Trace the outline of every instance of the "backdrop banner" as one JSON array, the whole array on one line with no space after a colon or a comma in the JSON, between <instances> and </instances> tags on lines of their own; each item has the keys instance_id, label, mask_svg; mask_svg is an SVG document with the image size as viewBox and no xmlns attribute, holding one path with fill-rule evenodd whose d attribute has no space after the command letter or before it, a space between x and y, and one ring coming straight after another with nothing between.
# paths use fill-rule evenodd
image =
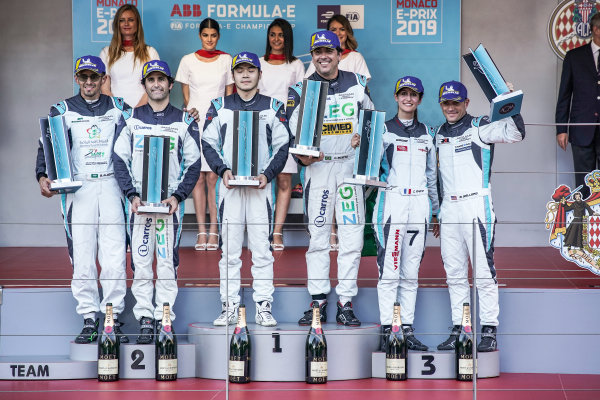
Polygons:
<instances>
[{"instance_id":1,"label":"backdrop banner","mask_svg":"<svg viewBox=\"0 0 600 400\"><path fill-rule=\"evenodd\" d=\"M335 14L344 14L351 21L359 46L357 50L364 56L372 77L368 85L377 109L386 111L388 120L394 115L397 109L393 96L393 87L399 77L407 75L419 77L424 84L425 94L419 113L420 121L434 125L444 122L437 101L437 92L442 82L460 79L460 0L378 0L355 4L330 4L336 2L325 0L282 1L264 0L252 4L240 1L228 1L118 0L72 0L74 60L81 55L98 55L103 47L109 45L112 35L112 19L119 6L128 3L136 5L142 17L146 42L157 50L161 59L167 61L174 75L182 57L202 47L197 32L203 18L210 17L220 22L221 34L218 49L233 54L243 51L250 51L260 55L264 54L268 24L275 18L284 18L294 26L294 54L306 63L310 63L309 40L311 33L325 28L328 18ZM180 108L182 101L180 85L175 84L171 102Z\"/></svg>"}]
</instances>

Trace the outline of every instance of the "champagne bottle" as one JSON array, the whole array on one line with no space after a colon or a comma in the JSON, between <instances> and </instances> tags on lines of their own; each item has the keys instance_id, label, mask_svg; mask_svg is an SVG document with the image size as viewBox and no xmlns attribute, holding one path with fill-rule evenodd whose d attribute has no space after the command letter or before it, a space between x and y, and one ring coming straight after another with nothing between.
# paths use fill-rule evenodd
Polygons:
<instances>
[{"instance_id":1,"label":"champagne bottle","mask_svg":"<svg viewBox=\"0 0 600 400\"><path fill-rule=\"evenodd\" d=\"M400 313L400 304L395 301L394 306L393 317L391 330L389 335L386 339L387 343L386 350L386 379L392 381L402 381L407 379L407 345L402 328Z\"/></svg>"},{"instance_id":2,"label":"champagne bottle","mask_svg":"<svg viewBox=\"0 0 600 400\"><path fill-rule=\"evenodd\" d=\"M98 342L98 381L108 382L119 380L119 352L120 340L114 331L114 327L113 308L112 303L106 303L106 310L104 327Z\"/></svg>"},{"instance_id":3,"label":"champagne bottle","mask_svg":"<svg viewBox=\"0 0 600 400\"><path fill-rule=\"evenodd\" d=\"M246 321L246 312L245 305L240 304L238 310L238 321L231 339L230 346L229 371L229 381L233 383L250 383L251 345L250 337Z\"/></svg>"},{"instance_id":4,"label":"champagne bottle","mask_svg":"<svg viewBox=\"0 0 600 400\"><path fill-rule=\"evenodd\" d=\"M158 381L171 381L177 379L178 366L177 363L177 341L173 331L170 315L170 308L169 303L163 303L163 315L160 330L156 335L155 344L155 368L156 366L155 379Z\"/></svg>"},{"instance_id":5,"label":"champagne bottle","mask_svg":"<svg viewBox=\"0 0 600 400\"><path fill-rule=\"evenodd\" d=\"M461 331L457 339L455 348L456 356L456 375L458 381L472 381L474 372L473 347L473 342L471 324L471 315L469 303L463 303L463 314Z\"/></svg>"},{"instance_id":6,"label":"champagne bottle","mask_svg":"<svg viewBox=\"0 0 600 400\"><path fill-rule=\"evenodd\" d=\"M307 337L305 354L306 358L306 368L305 372L306 379L306 383L327 383L327 345L324 333L323 332L320 317L320 311L318 302L314 301L312 305L313 310L312 323Z\"/></svg>"}]
</instances>

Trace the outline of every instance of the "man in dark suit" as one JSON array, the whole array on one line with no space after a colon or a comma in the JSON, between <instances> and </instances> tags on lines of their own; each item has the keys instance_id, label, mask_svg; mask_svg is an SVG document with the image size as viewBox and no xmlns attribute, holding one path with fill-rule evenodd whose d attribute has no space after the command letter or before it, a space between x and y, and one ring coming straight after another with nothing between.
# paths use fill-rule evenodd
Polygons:
<instances>
[{"instance_id":1,"label":"man in dark suit","mask_svg":"<svg viewBox=\"0 0 600 400\"><path fill-rule=\"evenodd\" d=\"M590 23L592 30L592 42L585 45L569 51L564 59L555 117L556 123L600 123L600 70L598 69L600 44L600 13L596 13L591 19ZM597 168L600 163L600 129L598 125L575 126L557 125L557 144L566 151L567 143L571 142L574 164L576 186L583 185L582 191L585 199L589 194L589 190L584 183L585 174Z\"/></svg>"}]
</instances>

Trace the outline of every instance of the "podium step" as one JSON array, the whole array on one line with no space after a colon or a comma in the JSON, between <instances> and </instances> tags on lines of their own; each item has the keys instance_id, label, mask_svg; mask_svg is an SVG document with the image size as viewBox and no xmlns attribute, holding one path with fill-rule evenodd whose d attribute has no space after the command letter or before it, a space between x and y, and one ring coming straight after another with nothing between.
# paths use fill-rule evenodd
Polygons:
<instances>
[{"instance_id":1,"label":"podium step","mask_svg":"<svg viewBox=\"0 0 600 400\"><path fill-rule=\"evenodd\" d=\"M133 343L121 344L120 349L119 369L121 379L155 379L155 348L154 344L144 345L140 345ZM177 349L178 357L178 378L187 378L196 376L195 356L195 345L184 341L178 341ZM96 368L97 358L97 344L78 344L71 341L70 348L70 359L76 361L85 361L94 363L94 367L93 374L84 378L97 378L97 372Z\"/></svg>"},{"instance_id":2,"label":"podium step","mask_svg":"<svg viewBox=\"0 0 600 400\"><path fill-rule=\"evenodd\" d=\"M251 336L252 348L251 381L305 381L305 346L309 327L301 327L294 323L281 323L274 327L264 327L249 322L248 327ZM372 374L371 367L371 353L377 349L379 341L379 324L365 323L359 328L346 327L331 323L323 324L328 348L328 380L341 380L370 378ZM191 323L188 328L189 342L196 344L197 377L212 379L225 379L227 375L227 357L229 346L225 333L225 327L216 327L209 323ZM228 327L229 335L233 332L234 324Z\"/></svg>"},{"instance_id":3,"label":"podium step","mask_svg":"<svg viewBox=\"0 0 600 400\"><path fill-rule=\"evenodd\" d=\"M455 353L451 351L416 352L408 351L407 370L408 379L456 379L455 360ZM500 374L500 352L498 351L483 353L478 353L477 364L478 378L485 378L498 377ZM385 378L385 353L381 352L372 352L372 377L377 378Z\"/></svg>"},{"instance_id":4,"label":"podium step","mask_svg":"<svg viewBox=\"0 0 600 400\"><path fill-rule=\"evenodd\" d=\"M65 356L8 356L6 357L0 357L0 380L57 380L76 379L97 378L97 361L74 361Z\"/></svg>"}]
</instances>

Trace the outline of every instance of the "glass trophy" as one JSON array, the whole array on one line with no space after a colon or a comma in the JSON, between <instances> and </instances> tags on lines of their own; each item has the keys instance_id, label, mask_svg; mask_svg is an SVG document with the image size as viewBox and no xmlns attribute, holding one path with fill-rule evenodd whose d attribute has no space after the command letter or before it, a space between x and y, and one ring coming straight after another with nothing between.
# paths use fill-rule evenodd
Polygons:
<instances>
[{"instance_id":1,"label":"glass trophy","mask_svg":"<svg viewBox=\"0 0 600 400\"><path fill-rule=\"evenodd\" d=\"M138 212L143 213L156 213L169 214L169 205L161 202L167 198L168 194L168 185L170 150L170 136L157 136L149 135L144 137L142 189L141 198L142 205L138 207Z\"/></svg>"},{"instance_id":2,"label":"glass trophy","mask_svg":"<svg viewBox=\"0 0 600 400\"><path fill-rule=\"evenodd\" d=\"M289 148L289 153L297 155L319 157L320 153L319 149L321 137L324 114L328 91L329 83L304 79L301 98L299 108L299 112L295 140L293 145Z\"/></svg>"},{"instance_id":3,"label":"glass trophy","mask_svg":"<svg viewBox=\"0 0 600 400\"><path fill-rule=\"evenodd\" d=\"M385 112L373 110L360 110L358 133L361 137L360 144L355 150L355 155L353 177L344 179L344 183L363 185L378 187L386 187L387 183L379 181L379 173L381 164L383 148L383 135L385 131Z\"/></svg>"},{"instance_id":4,"label":"glass trophy","mask_svg":"<svg viewBox=\"0 0 600 400\"><path fill-rule=\"evenodd\" d=\"M82 181L74 180L73 167L68 134L68 128L63 117L59 115L54 117L40 118L41 136L48 178L52 181L50 185L50 190L62 193L71 193L76 191L83 185Z\"/></svg>"},{"instance_id":5,"label":"glass trophy","mask_svg":"<svg viewBox=\"0 0 600 400\"><path fill-rule=\"evenodd\" d=\"M470 52L464 55L463 58L486 96L490 102L490 109L489 118L492 122L518 114L520 112L523 99L523 92L520 90L511 92L501 74L487 51L481 43L475 50L469 48Z\"/></svg>"},{"instance_id":6,"label":"glass trophy","mask_svg":"<svg viewBox=\"0 0 600 400\"><path fill-rule=\"evenodd\" d=\"M234 111L233 132L233 138L231 159L231 170L234 178L229 180L229 186L259 186L260 182L255 179L259 174L258 165L259 111L239 111Z\"/></svg>"}]
</instances>

